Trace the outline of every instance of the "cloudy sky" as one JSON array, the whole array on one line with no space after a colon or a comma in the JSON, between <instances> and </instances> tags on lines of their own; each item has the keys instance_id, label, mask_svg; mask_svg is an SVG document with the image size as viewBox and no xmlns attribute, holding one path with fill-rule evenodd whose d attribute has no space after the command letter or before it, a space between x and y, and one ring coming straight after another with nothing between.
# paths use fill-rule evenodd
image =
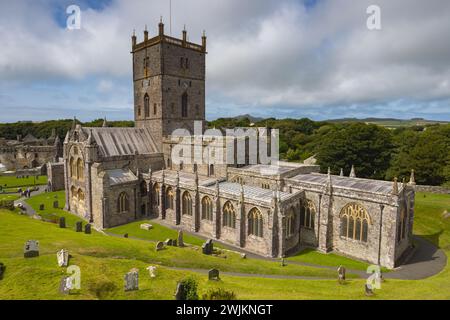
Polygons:
<instances>
[{"instance_id":1,"label":"cloudy sky","mask_svg":"<svg viewBox=\"0 0 450 320\"><path fill-rule=\"evenodd\" d=\"M292 117L309 117L316 120L346 117L388 117L405 118L420 117L438 120L450 120L450 0L223 0L172 0L172 35L179 37L185 24L190 41L200 43L202 29L206 31L208 38L207 74L207 119L249 113L255 116ZM131 36L134 28L141 42L146 23L151 36L156 34L158 21L162 15L169 34L169 0L20 0L14 1L0 0L0 122L23 120L39 120L77 117L83 121L104 117L111 119L132 119ZM381 7L381 30L368 30L366 8L373 3ZM81 7L81 30L68 30L66 9L71 3Z\"/></svg>"}]
</instances>

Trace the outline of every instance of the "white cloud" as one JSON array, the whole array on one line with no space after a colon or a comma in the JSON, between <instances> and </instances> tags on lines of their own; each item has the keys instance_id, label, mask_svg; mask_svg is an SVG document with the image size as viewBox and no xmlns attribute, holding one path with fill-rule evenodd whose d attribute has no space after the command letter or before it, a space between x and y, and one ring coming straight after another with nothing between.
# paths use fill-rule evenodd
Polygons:
<instances>
[{"instance_id":1,"label":"white cloud","mask_svg":"<svg viewBox=\"0 0 450 320\"><path fill-rule=\"evenodd\" d=\"M423 109L424 103L432 111L434 101L450 100L450 43L448 39L450 2L446 0L378 0L382 15L382 31L369 31L366 27L366 7L374 2L370 0L352 1L348 0L318 1L315 7L306 9L300 1L290 0L275 1L265 0L173 0L173 35L177 36L186 23L190 41L200 42L201 30L207 30L209 54L207 60L208 98L214 108L222 102L227 105L272 108L279 106L308 110L346 105L388 104L397 101L421 101L412 105ZM96 86L98 93L95 102L106 101L117 108L130 106L132 94L124 83L131 80L130 36L134 27L141 41L143 27L147 23L151 34L155 34L159 16L163 15L169 33L168 5L166 0L138 1L116 0L100 11L89 9L82 12L82 30L70 31L62 28L54 21L55 10L51 1L17 1L0 4L0 83L13 82L26 85L55 80L68 83L81 82L92 77L100 79ZM395 104L399 109L403 104Z\"/></svg>"}]
</instances>

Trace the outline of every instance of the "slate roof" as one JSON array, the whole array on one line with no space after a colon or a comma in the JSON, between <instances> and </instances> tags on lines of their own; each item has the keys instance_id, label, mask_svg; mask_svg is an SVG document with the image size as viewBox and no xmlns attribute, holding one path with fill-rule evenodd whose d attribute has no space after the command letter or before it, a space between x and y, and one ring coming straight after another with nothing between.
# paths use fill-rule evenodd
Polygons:
<instances>
[{"instance_id":1,"label":"slate roof","mask_svg":"<svg viewBox=\"0 0 450 320\"><path fill-rule=\"evenodd\" d=\"M358 178L343 177L339 176L331 175L332 186L345 189L350 189L367 192L373 193L384 194L391 194L393 190L393 182L384 181L378 180L373 180ZM325 186L328 181L328 175L326 174L310 173L312 174L301 174L294 177L290 178L291 181L303 182L315 185ZM400 191L403 185L399 182L399 189Z\"/></svg>"},{"instance_id":2,"label":"slate roof","mask_svg":"<svg viewBox=\"0 0 450 320\"><path fill-rule=\"evenodd\" d=\"M83 131L88 137L90 130L92 133L92 137L99 147L101 154L105 157L129 155L133 155L137 152L139 154L145 154L160 153L155 143L148 128L112 128L102 127L90 128L84 127Z\"/></svg>"},{"instance_id":3,"label":"slate roof","mask_svg":"<svg viewBox=\"0 0 450 320\"><path fill-rule=\"evenodd\" d=\"M243 185L244 193L244 198L269 203L272 201L273 195L273 190L266 189L258 187L253 186ZM231 194L236 196L240 196L241 192L241 184L237 183L227 182L219 183L219 193L222 192ZM294 195L286 192L279 192L280 200L283 201Z\"/></svg>"},{"instance_id":4,"label":"slate roof","mask_svg":"<svg viewBox=\"0 0 450 320\"><path fill-rule=\"evenodd\" d=\"M106 170L107 175L108 173L110 185L116 185L130 182L134 182L138 180L138 178L129 170L119 169L116 169L112 170Z\"/></svg>"}]
</instances>

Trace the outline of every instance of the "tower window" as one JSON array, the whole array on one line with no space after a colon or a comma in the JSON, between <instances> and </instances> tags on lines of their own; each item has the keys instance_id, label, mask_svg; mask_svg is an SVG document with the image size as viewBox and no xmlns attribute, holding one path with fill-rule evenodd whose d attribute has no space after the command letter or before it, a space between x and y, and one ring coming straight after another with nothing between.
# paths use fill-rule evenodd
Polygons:
<instances>
[{"instance_id":1,"label":"tower window","mask_svg":"<svg viewBox=\"0 0 450 320\"><path fill-rule=\"evenodd\" d=\"M184 93L182 96L182 117L187 117L188 115L188 97L187 93Z\"/></svg>"},{"instance_id":2,"label":"tower window","mask_svg":"<svg viewBox=\"0 0 450 320\"><path fill-rule=\"evenodd\" d=\"M149 98L148 94L145 94L144 99L144 109L145 117L149 117L150 113L149 108Z\"/></svg>"},{"instance_id":3,"label":"tower window","mask_svg":"<svg viewBox=\"0 0 450 320\"><path fill-rule=\"evenodd\" d=\"M157 113L157 105L155 102L153 109L153 114L156 115Z\"/></svg>"}]
</instances>

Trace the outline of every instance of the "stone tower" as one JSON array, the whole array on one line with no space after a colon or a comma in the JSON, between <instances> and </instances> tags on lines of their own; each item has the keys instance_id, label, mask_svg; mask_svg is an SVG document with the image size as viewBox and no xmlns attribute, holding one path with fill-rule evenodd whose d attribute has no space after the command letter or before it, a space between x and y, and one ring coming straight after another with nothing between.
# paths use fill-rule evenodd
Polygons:
<instances>
[{"instance_id":1,"label":"stone tower","mask_svg":"<svg viewBox=\"0 0 450 320\"><path fill-rule=\"evenodd\" d=\"M134 112L136 127L146 127L150 129L156 143L162 152L162 138L168 136L176 129L182 128L187 129L193 134L194 121L200 121L204 124L205 116L205 72L206 38L204 33L202 37L202 45L195 44L187 41L187 31L183 30L181 39L174 38L164 34L164 25L161 20L158 27L158 34L150 38L146 27L143 41L138 44L135 33L132 37L133 72L134 92Z\"/></svg>"}]
</instances>

